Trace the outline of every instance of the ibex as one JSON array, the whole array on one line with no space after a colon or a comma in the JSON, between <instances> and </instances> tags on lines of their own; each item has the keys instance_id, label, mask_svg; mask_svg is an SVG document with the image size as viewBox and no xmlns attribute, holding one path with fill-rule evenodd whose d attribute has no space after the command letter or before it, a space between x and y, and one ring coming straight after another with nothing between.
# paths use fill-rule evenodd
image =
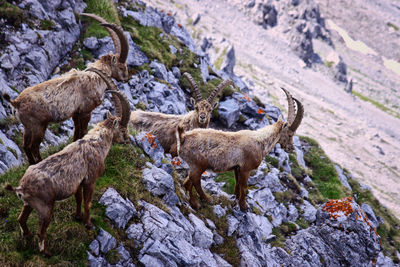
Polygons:
<instances>
[{"instance_id":1,"label":"ibex","mask_svg":"<svg viewBox=\"0 0 400 267\"><path fill-rule=\"evenodd\" d=\"M49 225L53 210L55 201L61 201L75 194L76 202L75 218L81 219L81 210L82 194L83 192L84 208L83 221L88 228L92 228L93 226L90 220L90 210L92 198L96 180L105 171L105 164L104 162L113 142L121 143L126 141L125 133L129 121L130 109L127 99L118 91L111 90L110 93L119 98L122 108L118 108L116 116L109 114L108 118L104 121L99 123L84 136L83 138L72 143L59 152L34 165L30 166L21 179L18 187L13 189L11 185L6 186L6 189L15 191L17 195L24 203L23 208L18 218L19 223L24 237L32 235L27 226L27 221L30 214L33 209L37 211L39 219L39 250L47 256L51 256L46 246L46 230ZM117 114L121 111L122 114Z\"/></svg>"},{"instance_id":2,"label":"ibex","mask_svg":"<svg viewBox=\"0 0 400 267\"><path fill-rule=\"evenodd\" d=\"M287 124L280 117L276 123L254 131L248 130L244 130L236 132L224 132L219 130L209 129L196 129L186 132L183 127L178 127L177 146L177 150L179 154L188 164L190 168L188 177L183 184L186 190L189 191L190 198L189 202L195 208L200 208L199 204L195 200L192 191L193 184L201 199L208 202L210 201L209 197L203 191L201 185L201 174L208 169L217 172L234 171L236 183L235 188L235 195L238 200L241 210L247 210L248 206L245 200L248 179L250 172L258 167L265 156L274 148L275 144L279 142L284 149L292 149L293 145L292 137L300 124L303 116L304 110L303 105L296 99L291 96L288 91L282 88L287 96L289 111ZM296 116L294 113L294 101L296 101L298 110Z\"/></svg>"},{"instance_id":3,"label":"ibex","mask_svg":"<svg viewBox=\"0 0 400 267\"><path fill-rule=\"evenodd\" d=\"M182 75L188 80L191 85L192 89L195 93L196 99L190 98L191 103L194 107L194 110L184 115L172 115L153 112L149 112L138 110L131 112L130 123L132 127L138 130L144 130L149 132L155 136L160 142L166 153L170 153L174 156L176 156L176 131L178 124L186 131L187 131L197 128L208 128L212 110L217 107L218 102L213 104L214 99L222 89L234 83L230 80L226 80L219 84L206 100L202 98L200 91L191 75L187 72Z\"/></svg>"},{"instance_id":4,"label":"ibex","mask_svg":"<svg viewBox=\"0 0 400 267\"><path fill-rule=\"evenodd\" d=\"M75 125L74 136L73 140L75 141L85 135L90 118L92 110L102 103L103 94L107 87L102 78L95 73L73 69L60 77L52 79L25 89L15 100L10 100L11 104L16 110L16 115L24 126L24 138L23 147L27 156L29 163L34 164L41 160L39 148L44 136L47 127L49 123L62 122L72 117ZM113 24L109 24L102 18L92 14L81 13L81 15L87 16L95 19L100 22L102 26L106 27L112 38L115 48L115 54L111 53L103 56L98 60L93 63L89 64L88 68L97 69L114 78L121 81L126 81L129 77L126 62L129 49L128 41L121 28ZM119 101L115 97L114 101Z\"/></svg>"}]
</instances>

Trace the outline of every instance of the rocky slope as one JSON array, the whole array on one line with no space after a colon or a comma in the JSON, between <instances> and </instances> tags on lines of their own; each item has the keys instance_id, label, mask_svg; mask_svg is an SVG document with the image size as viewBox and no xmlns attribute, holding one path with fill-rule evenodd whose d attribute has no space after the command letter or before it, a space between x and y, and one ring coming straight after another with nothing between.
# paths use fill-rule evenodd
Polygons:
<instances>
[{"instance_id":1,"label":"rocky slope","mask_svg":"<svg viewBox=\"0 0 400 267\"><path fill-rule=\"evenodd\" d=\"M71 221L68 214L73 208L73 200L61 203L57 208L49 232L49 248L56 256L48 260L36 255L37 251L20 240L16 221L21 204L15 196L6 197L0 191L0 236L4 241L0 248L0 263L5 265L20 264L42 265L46 264L85 265L87 259L90 266L189 266L278 266L282 265L327 266L395 266L399 264L400 234L398 222L372 195L369 189L353 179L350 172L331 162L314 140L304 137L294 137L296 153L288 154L277 145L250 177L247 201L250 207L248 212L240 212L232 193L234 181L232 173L216 174L208 171L203 176L202 185L213 198L213 205L203 205L199 211L191 210L181 184L188 172L187 165L180 159L171 159L156 140L146 133L134 133L131 146L114 146L106 162L106 173L98 180L92 216L97 227L96 231L87 231L81 224ZM182 73L188 70L200 85L204 95L223 79L229 78L235 81L235 88L223 92L218 110L213 117L212 126L227 130L256 129L274 122L285 109L263 103L245 94L252 87L235 74L234 48L228 44L225 53L232 56L213 65L209 62L213 56L209 44L198 48L188 32L166 11L158 10L139 1L119 1L117 5L119 19L130 37L130 63L133 75L127 83L118 83L118 88L126 94L132 107L182 115L188 111L190 92L187 85L180 78ZM112 42L109 37L85 37L73 47L82 30L72 14L83 10L84 6L80 1L69 1L66 7L59 3L50 8L35 1L28 1L37 10L51 10L45 14L69 11L71 22L63 24L55 16L50 18L55 24L50 31L65 31L77 27L75 42L62 44L66 49L54 49L55 56L49 57L45 53L35 63L43 61L41 71L25 68L29 61L27 55L17 49L19 62L12 69L7 69L15 44L27 45L30 51L52 43L51 35L40 44L22 39L26 31L41 32L36 25L14 25L11 19L3 20L20 42L9 40L1 47L2 57L9 59L1 62L3 90L13 95L24 87L49 78L53 70L88 54L87 61L109 51ZM8 116L10 108L3 102L4 113L0 139L2 171L21 163L24 157L19 147L22 127ZM65 141L71 133L72 123L68 121L46 131L46 145ZM0 175L0 183L9 182L16 185L26 165ZM112 103L105 97L104 104L93 112L92 122L101 120ZM17 83L21 73L30 78L18 88ZM20 1L18 5L24 11L28 2ZM29 18L42 20L48 17ZM276 44L286 47L284 42ZM312 109L306 111L311 116Z\"/></svg>"},{"instance_id":2,"label":"rocky slope","mask_svg":"<svg viewBox=\"0 0 400 267\"><path fill-rule=\"evenodd\" d=\"M379 42L383 50L388 51L395 42L398 31L385 23L398 24L398 10L392 1L368 1L368 10L374 10L375 5L378 12L365 12L364 2L354 2L354 8L348 8L343 1L336 1L332 8L314 1L229 1L222 0L212 1L168 1L160 2L148 0L151 4L175 15L179 21L191 31L196 43L201 47L207 47L212 61L218 69L230 50L235 57L236 64L234 70L264 102L283 105L284 101L279 101L280 85L289 88L304 102L310 115L306 116L299 134L317 137L323 148L332 159L353 172L355 178L372 187L374 194L399 217L400 210L398 158L400 149L399 122L399 74L384 64L384 57L399 62L397 58L384 53L373 55L365 52L357 46L368 49L370 37L361 37L361 32L353 36L358 24L354 22L365 18L369 23L365 22L363 29L367 36L381 36ZM276 27L257 25L258 19L269 6L273 6L276 11ZM299 40L305 40L304 54L312 47L315 59L310 68L300 59L296 48ZM343 76L339 73L345 73L348 81L352 80L352 94L347 93L349 85L338 81ZM314 37L313 31L318 30L330 38ZM339 7L347 12L340 16L334 14ZM354 20L344 16L348 13L353 13ZM388 47L383 49L386 39L388 40ZM372 44L369 48L378 51ZM296 23L302 26L297 30ZM366 25L372 25L367 31ZM333 25L341 26L341 30Z\"/></svg>"}]
</instances>

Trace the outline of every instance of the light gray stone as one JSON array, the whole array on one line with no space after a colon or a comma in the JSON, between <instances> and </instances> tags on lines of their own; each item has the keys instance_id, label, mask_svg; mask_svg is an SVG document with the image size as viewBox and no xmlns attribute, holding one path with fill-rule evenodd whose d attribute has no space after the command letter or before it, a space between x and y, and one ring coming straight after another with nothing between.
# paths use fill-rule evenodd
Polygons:
<instances>
[{"instance_id":1,"label":"light gray stone","mask_svg":"<svg viewBox=\"0 0 400 267\"><path fill-rule=\"evenodd\" d=\"M106 231L104 229L100 228L100 230L99 234L96 238L98 241L100 245L100 250L102 253L106 253L110 250L115 248L117 244L116 241L116 239L110 234Z\"/></svg>"},{"instance_id":2,"label":"light gray stone","mask_svg":"<svg viewBox=\"0 0 400 267\"><path fill-rule=\"evenodd\" d=\"M311 223L315 221L316 219L316 215L317 211L315 207L306 200L304 200L304 205L303 203L300 207L303 212L302 217L304 217L307 221Z\"/></svg>"},{"instance_id":3,"label":"light gray stone","mask_svg":"<svg viewBox=\"0 0 400 267\"><path fill-rule=\"evenodd\" d=\"M217 216L217 217L221 218L221 217L225 216L226 212L226 210L219 205L214 205L213 212L214 210L214 212Z\"/></svg>"},{"instance_id":4,"label":"light gray stone","mask_svg":"<svg viewBox=\"0 0 400 267\"><path fill-rule=\"evenodd\" d=\"M352 190L352 189L347 180L347 178L344 174L342 169L337 165L336 164L334 165L337 172L339 176L340 182L341 180L342 185L349 189L351 192Z\"/></svg>"},{"instance_id":5,"label":"light gray stone","mask_svg":"<svg viewBox=\"0 0 400 267\"><path fill-rule=\"evenodd\" d=\"M230 128L239 118L240 114L240 109L238 104L237 101L231 98L226 100L219 103L218 111L219 113L220 119L226 127Z\"/></svg>"},{"instance_id":6,"label":"light gray stone","mask_svg":"<svg viewBox=\"0 0 400 267\"><path fill-rule=\"evenodd\" d=\"M189 214L189 219L191 220L194 227L195 232L194 233L193 240L196 245L196 246L207 249L210 248L213 243L213 234L210 229L207 228L204 222L194 215L193 214Z\"/></svg>"},{"instance_id":7,"label":"light gray stone","mask_svg":"<svg viewBox=\"0 0 400 267\"><path fill-rule=\"evenodd\" d=\"M102 196L98 202L106 206L107 206L106 211L106 216L110 218L116 226L120 229L124 229L129 220L133 217L137 215L136 209L132 202L128 199L123 199L116 190L112 188L108 188Z\"/></svg>"}]
</instances>

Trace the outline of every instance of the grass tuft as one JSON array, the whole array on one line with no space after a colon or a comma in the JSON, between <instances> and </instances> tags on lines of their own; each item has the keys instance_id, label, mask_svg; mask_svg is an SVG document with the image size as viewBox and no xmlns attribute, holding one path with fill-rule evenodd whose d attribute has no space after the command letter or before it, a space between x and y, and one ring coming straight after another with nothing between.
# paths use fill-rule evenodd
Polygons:
<instances>
[{"instance_id":1,"label":"grass tuft","mask_svg":"<svg viewBox=\"0 0 400 267\"><path fill-rule=\"evenodd\" d=\"M87 0L86 2L87 6L84 12L87 13L92 13L98 15L106 20L107 22L112 23L119 25L121 24L118 15L117 11L112 0ZM82 17L81 20L92 22L88 28L85 34L85 38L93 36L99 38L105 37L109 35L106 29L97 22L90 18Z\"/></svg>"}]
</instances>

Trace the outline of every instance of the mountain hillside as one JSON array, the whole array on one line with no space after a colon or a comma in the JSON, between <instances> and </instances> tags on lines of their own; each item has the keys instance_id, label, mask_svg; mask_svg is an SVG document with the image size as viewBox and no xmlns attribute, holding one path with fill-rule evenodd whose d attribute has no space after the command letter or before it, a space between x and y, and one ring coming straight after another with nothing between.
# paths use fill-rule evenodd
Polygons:
<instances>
[{"instance_id":1,"label":"mountain hillside","mask_svg":"<svg viewBox=\"0 0 400 267\"><path fill-rule=\"evenodd\" d=\"M381 181L365 176L365 172L378 166L383 178L396 180L395 155L397 134L396 116L351 96L342 89L351 83L343 59L331 63L317 53L318 47L335 52L337 36L331 32L319 12L317 3L310 1L278 1L280 5L265 7L260 20L254 21L261 3L257 1L158 1L92 0L43 3L39 1L0 1L0 22L4 25L0 37L0 89L14 98L25 88L63 74L73 68L85 69L88 64L113 49L112 42L106 31L95 22L79 17L80 12L94 13L122 26L129 41L130 50L127 61L130 75L128 82L115 82L128 99L132 110L140 109L171 114L185 114L192 109L190 84L181 76L185 72L190 73L198 84L203 98L224 80L231 79L235 84L219 94L219 104L212 116L210 127L230 131L245 129L255 130L275 122L279 116L287 114L287 100L279 86L284 86L305 105L305 117L294 139L295 152L287 154L278 143L251 174L247 194L248 212L241 211L234 196L235 179L232 171L218 174L206 170L202 177L202 186L213 201L209 204L202 202L199 211L189 206L188 195L182 186L189 170L183 159L171 157L151 134L130 129L131 144L113 146L106 160L106 171L97 181L91 214L95 229L87 230L82 223L72 219L76 201L72 198L56 204L48 232L47 247L54 255L49 258L40 255L37 236L29 239L22 238L17 220L23 204L14 194L0 188L0 266L293 266L400 266L400 222L393 213L397 212L395 186L384 193L375 185ZM17 185L28 166L22 147L23 126L13 115L10 107L1 95L0 116L0 184ZM48 126L41 151L43 159L60 150L71 141L73 122L69 121ZM102 121L107 111L114 109L110 96L105 95L102 103L92 114L91 124ZM376 144L381 149L380 162L373 166L368 160L376 160L375 153L357 153ZM38 230L37 216L34 211L28 221L28 226L35 234ZM297 23L311 32L284 29ZM293 12L311 14L299 22ZM370 140L371 134L379 130L379 134ZM287 9L285 4L302 7Z\"/></svg>"}]
</instances>

